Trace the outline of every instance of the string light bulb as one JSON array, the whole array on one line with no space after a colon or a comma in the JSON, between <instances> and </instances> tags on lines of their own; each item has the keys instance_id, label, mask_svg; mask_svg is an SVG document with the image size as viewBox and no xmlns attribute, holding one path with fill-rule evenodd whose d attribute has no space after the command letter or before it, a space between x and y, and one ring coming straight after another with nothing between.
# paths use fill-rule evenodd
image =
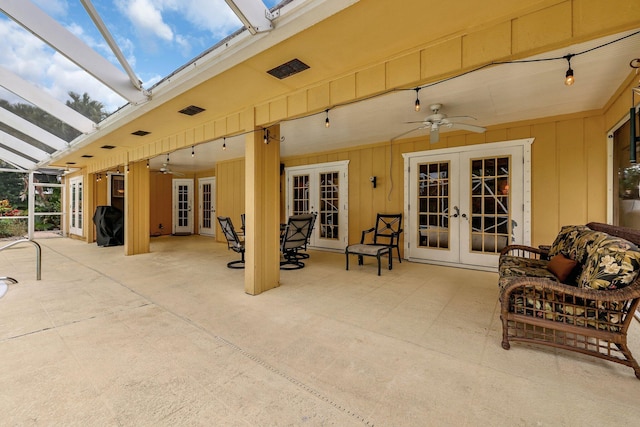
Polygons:
<instances>
[{"instance_id":1,"label":"string light bulb","mask_svg":"<svg viewBox=\"0 0 640 427\"><path fill-rule=\"evenodd\" d=\"M191 157L193 158L195 155L194 146L192 146Z\"/></svg>"},{"instance_id":2,"label":"string light bulb","mask_svg":"<svg viewBox=\"0 0 640 427\"><path fill-rule=\"evenodd\" d=\"M328 116L329 109L327 109L325 110L326 116L325 123L325 127L328 128L330 127L330 123L329 114Z\"/></svg>"},{"instance_id":3,"label":"string light bulb","mask_svg":"<svg viewBox=\"0 0 640 427\"><path fill-rule=\"evenodd\" d=\"M574 73L571 67L571 62L570 64L571 58L575 55L571 54L570 54L564 57L568 62L568 70L566 71L565 80L565 85L570 86L574 84L575 82Z\"/></svg>"},{"instance_id":4,"label":"string light bulb","mask_svg":"<svg viewBox=\"0 0 640 427\"><path fill-rule=\"evenodd\" d=\"M416 93L415 107L414 107L416 112L419 112L421 107L420 105L419 92L421 88L418 87L415 89Z\"/></svg>"},{"instance_id":5,"label":"string light bulb","mask_svg":"<svg viewBox=\"0 0 640 427\"><path fill-rule=\"evenodd\" d=\"M146 164L146 168L149 169L150 167L149 161L147 158Z\"/></svg>"},{"instance_id":6,"label":"string light bulb","mask_svg":"<svg viewBox=\"0 0 640 427\"><path fill-rule=\"evenodd\" d=\"M264 144L268 144L269 142L269 134L268 129L265 128L264 131Z\"/></svg>"},{"instance_id":7,"label":"string light bulb","mask_svg":"<svg viewBox=\"0 0 640 427\"><path fill-rule=\"evenodd\" d=\"M130 171L129 163L128 165L127 163L126 170L127 175Z\"/></svg>"},{"instance_id":8,"label":"string light bulb","mask_svg":"<svg viewBox=\"0 0 640 427\"><path fill-rule=\"evenodd\" d=\"M222 147L223 151L226 150L226 137L224 137L223 140L223 145Z\"/></svg>"}]
</instances>

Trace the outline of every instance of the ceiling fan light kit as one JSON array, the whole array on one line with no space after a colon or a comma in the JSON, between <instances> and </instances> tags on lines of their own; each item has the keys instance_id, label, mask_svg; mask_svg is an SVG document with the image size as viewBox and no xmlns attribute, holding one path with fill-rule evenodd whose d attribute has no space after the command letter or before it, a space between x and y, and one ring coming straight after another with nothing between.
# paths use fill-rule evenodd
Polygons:
<instances>
[{"instance_id":1,"label":"ceiling fan light kit","mask_svg":"<svg viewBox=\"0 0 640 427\"><path fill-rule=\"evenodd\" d=\"M438 103L430 104L430 109L432 114L428 116L422 121L406 122L409 123L421 123L422 125L413 130L426 129L430 129L430 142L435 143L439 142L439 131L441 127L471 131L471 132L482 133L486 131L486 128L474 125L462 123L455 121L461 119L468 119L477 120L473 117L469 116L461 116L449 117L445 114L440 112L442 108L442 104Z\"/></svg>"}]
</instances>

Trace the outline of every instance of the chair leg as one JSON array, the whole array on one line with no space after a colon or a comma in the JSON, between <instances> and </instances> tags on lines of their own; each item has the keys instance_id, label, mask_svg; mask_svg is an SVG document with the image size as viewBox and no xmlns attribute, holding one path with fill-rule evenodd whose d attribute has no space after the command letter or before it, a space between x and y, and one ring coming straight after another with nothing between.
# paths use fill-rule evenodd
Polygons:
<instances>
[{"instance_id":1,"label":"chair leg","mask_svg":"<svg viewBox=\"0 0 640 427\"><path fill-rule=\"evenodd\" d=\"M399 249L399 246L396 246L397 251L398 255L399 263L401 263L402 262Z\"/></svg>"},{"instance_id":2,"label":"chair leg","mask_svg":"<svg viewBox=\"0 0 640 427\"><path fill-rule=\"evenodd\" d=\"M377 260L378 270L378 276L382 275L381 274L381 256L379 252L378 252L376 256Z\"/></svg>"},{"instance_id":3,"label":"chair leg","mask_svg":"<svg viewBox=\"0 0 640 427\"><path fill-rule=\"evenodd\" d=\"M388 269L391 270L392 270L392 266L393 256L391 248L388 253Z\"/></svg>"},{"instance_id":4,"label":"chair leg","mask_svg":"<svg viewBox=\"0 0 640 427\"><path fill-rule=\"evenodd\" d=\"M348 272L349 268L349 253L347 252L345 252L346 260L346 269Z\"/></svg>"}]
</instances>

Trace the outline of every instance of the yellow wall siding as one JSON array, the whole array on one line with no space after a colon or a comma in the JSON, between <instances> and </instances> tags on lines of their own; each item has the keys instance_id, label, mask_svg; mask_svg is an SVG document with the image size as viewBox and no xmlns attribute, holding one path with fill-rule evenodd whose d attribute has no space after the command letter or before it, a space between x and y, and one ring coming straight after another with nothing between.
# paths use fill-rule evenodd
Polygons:
<instances>
[{"instance_id":1,"label":"yellow wall siding","mask_svg":"<svg viewBox=\"0 0 640 427\"><path fill-rule=\"evenodd\" d=\"M157 173L150 173L149 191L150 195L150 217L149 232L151 236L164 235L170 235L172 232L172 175Z\"/></svg>"},{"instance_id":2,"label":"yellow wall siding","mask_svg":"<svg viewBox=\"0 0 640 427\"><path fill-rule=\"evenodd\" d=\"M595 221L602 222L606 220L607 202L607 170L603 162L607 159L607 139L605 135L604 120L602 116L586 119L584 127L585 133L586 168L587 174L586 186L587 190L587 222Z\"/></svg>"},{"instance_id":3,"label":"yellow wall siding","mask_svg":"<svg viewBox=\"0 0 640 427\"><path fill-rule=\"evenodd\" d=\"M571 38L572 34L571 18L572 19L571 1L565 1L565 2L522 16L514 20L513 25L513 48L514 52L524 52L547 46L562 40L567 40Z\"/></svg>"},{"instance_id":4,"label":"yellow wall siding","mask_svg":"<svg viewBox=\"0 0 640 427\"><path fill-rule=\"evenodd\" d=\"M586 213L587 198L586 179L587 175L585 154L583 120L574 119L557 123L556 127L557 133L557 174L560 203L558 215L560 224L585 224L587 217Z\"/></svg>"},{"instance_id":5,"label":"yellow wall siding","mask_svg":"<svg viewBox=\"0 0 640 427\"><path fill-rule=\"evenodd\" d=\"M504 22L490 28L472 33L463 38L463 66L468 67L475 66L501 58L507 58L511 53L511 22Z\"/></svg>"},{"instance_id":6,"label":"yellow wall siding","mask_svg":"<svg viewBox=\"0 0 640 427\"><path fill-rule=\"evenodd\" d=\"M534 245L551 243L562 225L571 224L583 224L590 221L606 221L606 140L603 129L603 115L585 114L555 119L551 118L527 124L518 124L490 129L484 136L487 142L495 142L533 137L532 154L532 241ZM361 230L372 227L377 212L404 212L404 166L402 153L452 147L480 141L477 134L444 133L439 144L429 144L427 136L394 142L392 151L388 142L324 154L319 154L282 159L286 166L313 164L338 154L338 158L347 158L349 162L349 242L359 241ZM377 176L378 187L373 190L369 176Z\"/></svg>"},{"instance_id":7,"label":"yellow wall siding","mask_svg":"<svg viewBox=\"0 0 640 427\"><path fill-rule=\"evenodd\" d=\"M533 244L550 244L556 236L560 226L558 215L560 202L557 184L558 180L557 176L556 127L554 121L532 125L531 133L535 138L532 148L532 240Z\"/></svg>"},{"instance_id":8,"label":"yellow wall siding","mask_svg":"<svg viewBox=\"0 0 640 427\"><path fill-rule=\"evenodd\" d=\"M239 230L241 223L241 214L245 213L245 163L244 159L237 159L218 163L216 170L216 185L217 189L216 216L226 216L230 217L236 229ZM225 241L216 218L216 239L219 241Z\"/></svg>"},{"instance_id":9,"label":"yellow wall siding","mask_svg":"<svg viewBox=\"0 0 640 427\"><path fill-rule=\"evenodd\" d=\"M612 28L616 28L620 31L637 27L638 22L637 20L640 15L640 2L633 0L573 0L573 6L574 22L573 24L575 35L581 37L591 34L598 34L605 31L610 33Z\"/></svg>"}]
</instances>

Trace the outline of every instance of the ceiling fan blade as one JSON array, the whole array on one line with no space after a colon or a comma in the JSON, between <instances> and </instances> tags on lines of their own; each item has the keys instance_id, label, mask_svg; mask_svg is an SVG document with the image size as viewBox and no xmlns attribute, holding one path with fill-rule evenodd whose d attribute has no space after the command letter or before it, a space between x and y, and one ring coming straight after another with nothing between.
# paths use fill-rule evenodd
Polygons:
<instances>
[{"instance_id":1,"label":"ceiling fan blade","mask_svg":"<svg viewBox=\"0 0 640 427\"><path fill-rule=\"evenodd\" d=\"M448 116L447 119L450 120L455 120L468 119L477 120L476 118L472 116L465 115L463 116Z\"/></svg>"},{"instance_id":2,"label":"ceiling fan blade","mask_svg":"<svg viewBox=\"0 0 640 427\"><path fill-rule=\"evenodd\" d=\"M478 133L482 133L486 131L486 128L478 126L461 123L452 123L449 127L453 128L454 129L458 129L465 130Z\"/></svg>"},{"instance_id":3,"label":"ceiling fan blade","mask_svg":"<svg viewBox=\"0 0 640 427\"><path fill-rule=\"evenodd\" d=\"M413 132L417 130L424 129L423 125L419 127L417 127L410 130L402 133L391 138L390 140L391 142L404 136ZM423 123L421 122L415 122L418 123Z\"/></svg>"},{"instance_id":4,"label":"ceiling fan blade","mask_svg":"<svg viewBox=\"0 0 640 427\"><path fill-rule=\"evenodd\" d=\"M438 127L431 126L430 137L430 143L435 143L439 142L439 131Z\"/></svg>"}]
</instances>

